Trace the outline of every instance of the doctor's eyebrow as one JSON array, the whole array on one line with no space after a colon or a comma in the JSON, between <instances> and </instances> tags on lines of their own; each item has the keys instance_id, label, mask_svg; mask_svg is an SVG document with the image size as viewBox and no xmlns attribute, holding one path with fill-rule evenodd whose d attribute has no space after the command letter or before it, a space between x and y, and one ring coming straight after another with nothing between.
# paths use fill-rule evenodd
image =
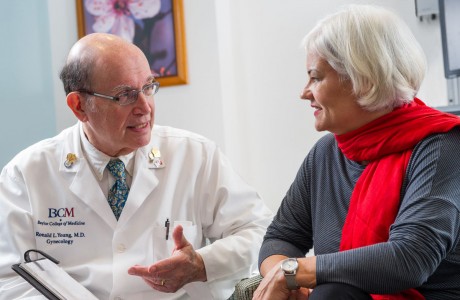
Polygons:
<instances>
[{"instance_id":1,"label":"doctor's eyebrow","mask_svg":"<svg viewBox=\"0 0 460 300\"><path fill-rule=\"evenodd\" d=\"M134 90L138 88L134 87L133 87L129 85L125 85L123 84L121 85L116 86L111 90L115 93L130 90ZM151 76L148 76L145 82L144 86L154 82L156 81L154 75L149 75Z\"/></svg>"}]
</instances>

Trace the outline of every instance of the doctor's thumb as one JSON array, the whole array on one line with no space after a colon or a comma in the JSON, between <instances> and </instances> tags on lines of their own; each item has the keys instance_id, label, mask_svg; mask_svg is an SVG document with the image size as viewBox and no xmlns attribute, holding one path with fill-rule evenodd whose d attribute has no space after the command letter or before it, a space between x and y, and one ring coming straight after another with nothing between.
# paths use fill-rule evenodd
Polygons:
<instances>
[{"instance_id":1,"label":"doctor's thumb","mask_svg":"<svg viewBox=\"0 0 460 300\"><path fill-rule=\"evenodd\" d=\"M173 233L173 238L175 246L175 249L178 250L183 248L189 244L184 235L183 234L183 227L180 225L179 225L175 227Z\"/></svg>"}]
</instances>

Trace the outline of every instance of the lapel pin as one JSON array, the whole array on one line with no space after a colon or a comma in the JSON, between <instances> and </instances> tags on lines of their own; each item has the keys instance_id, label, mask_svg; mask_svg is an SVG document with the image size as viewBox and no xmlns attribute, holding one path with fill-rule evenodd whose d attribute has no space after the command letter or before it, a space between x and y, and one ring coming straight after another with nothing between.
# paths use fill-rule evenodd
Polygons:
<instances>
[{"instance_id":1,"label":"lapel pin","mask_svg":"<svg viewBox=\"0 0 460 300\"><path fill-rule=\"evenodd\" d=\"M164 163L162 159L161 158L161 154L159 149L157 148L152 148L148 155L150 160L150 162L152 162L154 166L154 168L162 168L164 167Z\"/></svg>"},{"instance_id":2,"label":"lapel pin","mask_svg":"<svg viewBox=\"0 0 460 300\"><path fill-rule=\"evenodd\" d=\"M68 153L66 157L66 161L64 162L64 166L67 168L71 168L73 164L77 161L77 157L76 154L72 153Z\"/></svg>"}]
</instances>

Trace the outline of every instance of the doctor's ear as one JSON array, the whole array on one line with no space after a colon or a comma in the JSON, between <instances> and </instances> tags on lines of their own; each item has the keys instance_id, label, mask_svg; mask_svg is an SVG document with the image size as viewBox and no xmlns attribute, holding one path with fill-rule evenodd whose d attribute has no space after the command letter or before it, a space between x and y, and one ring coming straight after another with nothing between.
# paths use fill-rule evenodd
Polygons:
<instances>
[{"instance_id":1,"label":"doctor's ear","mask_svg":"<svg viewBox=\"0 0 460 300\"><path fill-rule=\"evenodd\" d=\"M87 121L87 117L86 113L84 109L84 105L82 104L83 98L84 96L79 92L72 92L67 95L67 104L74 114L80 121L85 122Z\"/></svg>"}]
</instances>

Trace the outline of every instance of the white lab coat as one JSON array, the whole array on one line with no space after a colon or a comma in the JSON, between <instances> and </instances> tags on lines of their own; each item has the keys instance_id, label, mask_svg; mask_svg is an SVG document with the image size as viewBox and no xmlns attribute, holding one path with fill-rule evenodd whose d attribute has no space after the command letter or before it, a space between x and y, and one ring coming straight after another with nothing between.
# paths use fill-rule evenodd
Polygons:
<instances>
[{"instance_id":1,"label":"white lab coat","mask_svg":"<svg viewBox=\"0 0 460 300\"><path fill-rule=\"evenodd\" d=\"M40 142L19 153L1 172L0 183L0 299L14 299L36 294L30 285L16 275L11 269L11 265L22 261L23 253L29 249L39 249L61 261L59 265L101 299L226 299L232 294L234 285L239 279L250 276L256 262L261 241L272 216L255 191L243 182L214 143L198 135L186 131L155 125L150 144L136 151L133 178L128 199L121 215L117 222L97 181L90 166L83 155L80 140L80 122L55 137ZM204 283L190 283L174 294L159 293L151 288L138 277L127 274L128 268L136 264L148 265L170 256L174 246L172 238L166 239L165 221L168 217L171 224L171 232L175 221L190 221L192 225L184 226L185 236L204 259L208 281ZM164 168L157 168L147 155L154 146L160 150ZM78 160L69 168L64 166L68 152L76 154Z\"/></svg>"}]
</instances>

